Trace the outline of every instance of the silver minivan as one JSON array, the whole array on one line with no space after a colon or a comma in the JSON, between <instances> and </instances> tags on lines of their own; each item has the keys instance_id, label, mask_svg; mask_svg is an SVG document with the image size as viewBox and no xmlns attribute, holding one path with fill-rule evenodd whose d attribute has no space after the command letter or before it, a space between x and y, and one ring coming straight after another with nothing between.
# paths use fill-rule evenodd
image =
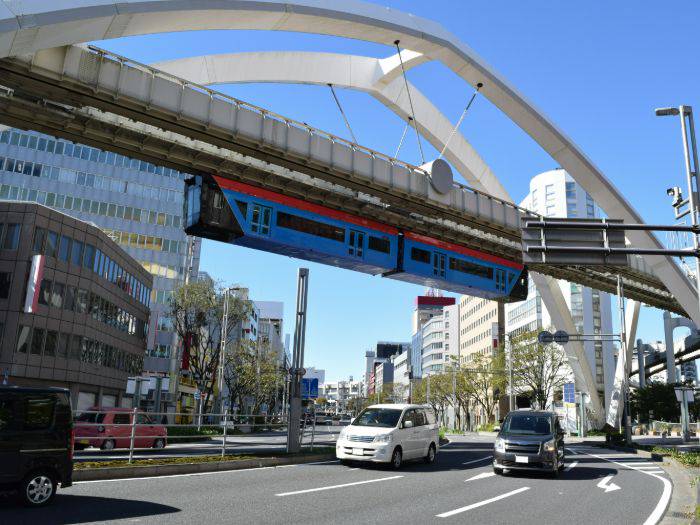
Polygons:
<instances>
[{"instance_id":1,"label":"silver minivan","mask_svg":"<svg viewBox=\"0 0 700 525\"><path fill-rule=\"evenodd\" d=\"M343 464L357 461L381 463L389 463L398 470L404 460L422 459L427 463L434 462L439 446L439 429L434 412L429 406L408 404L380 404L367 407L347 426L340 432L336 445L336 456Z\"/></svg>"}]
</instances>

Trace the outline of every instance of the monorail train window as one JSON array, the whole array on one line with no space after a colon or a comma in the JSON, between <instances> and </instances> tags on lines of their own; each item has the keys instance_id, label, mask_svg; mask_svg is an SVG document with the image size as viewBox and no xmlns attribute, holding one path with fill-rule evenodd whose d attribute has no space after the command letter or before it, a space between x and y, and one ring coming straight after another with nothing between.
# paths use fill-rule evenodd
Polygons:
<instances>
[{"instance_id":1,"label":"monorail train window","mask_svg":"<svg viewBox=\"0 0 700 525\"><path fill-rule=\"evenodd\" d=\"M369 236L368 241L368 248L372 250L384 253L390 253L390 242L388 239L371 236Z\"/></svg>"},{"instance_id":2,"label":"monorail train window","mask_svg":"<svg viewBox=\"0 0 700 525\"><path fill-rule=\"evenodd\" d=\"M473 275L487 279L493 279L493 270L492 268L476 264L456 258L450 257L449 266L450 270L453 270Z\"/></svg>"},{"instance_id":3,"label":"monorail train window","mask_svg":"<svg viewBox=\"0 0 700 525\"><path fill-rule=\"evenodd\" d=\"M213 205L215 209L222 209L223 205L223 196L221 193L217 192L215 193L214 194Z\"/></svg>"},{"instance_id":4,"label":"monorail train window","mask_svg":"<svg viewBox=\"0 0 700 525\"><path fill-rule=\"evenodd\" d=\"M305 218L303 217L278 211L277 216L277 226L294 230L304 233L326 238L340 242L345 242L345 229L332 225Z\"/></svg>"},{"instance_id":5,"label":"monorail train window","mask_svg":"<svg viewBox=\"0 0 700 525\"><path fill-rule=\"evenodd\" d=\"M251 223L251 230L262 235L269 235L270 231L270 226L272 211L270 207L254 204L253 207Z\"/></svg>"},{"instance_id":6,"label":"monorail train window","mask_svg":"<svg viewBox=\"0 0 700 525\"><path fill-rule=\"evenodd\" d=\"M235 201L241 213L244 218L247 217L247 208L248 206L246 202L237 200Z\"/></svg>"},{"instance_id":7,"label":"monorail train window","mask_svg":"<svg viewBox=\"0 0 700 525\"><path fill-rule=\"evenodd\" d=\"M415 261L421 262L426 264L430 264L431 260L431 255L428 251L418 248L413 247L411 250L411 259Z\"/></svg>"}]
</instances>

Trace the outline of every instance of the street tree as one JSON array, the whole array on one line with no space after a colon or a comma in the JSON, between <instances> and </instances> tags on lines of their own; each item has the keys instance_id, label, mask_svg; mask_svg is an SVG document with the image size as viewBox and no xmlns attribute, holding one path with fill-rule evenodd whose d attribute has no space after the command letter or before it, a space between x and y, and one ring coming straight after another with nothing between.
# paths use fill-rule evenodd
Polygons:
<instances>
[{"instance_id":1,"label":"street tree","mask_svg":"<svg viewBox=\"0 0 700 525\"><path fill-rule=\"evenodd\" d=\"M630 410L633 417L643 423L647 423L652 419L668 422L680 421L680 406L676 398L674 389L674 385L664 383L657 381L651 381L643 388L639 388L631 390L630 395Z\"/></svg>"},{"instance_id":2,"label":"street tree","mask_svg":"<svg viewBox=\"0 0 700 525\"><path fill-rule=\"evenodd\" d=\"M176 331L183 344L184 355L183 360L191 371L198 390L202 393L201 406L205 409L209 406L220 361L221 347L220 343L223 320L224 300L228 300L227 332L240 329L241 323L249 317L252 311L252 302L233 294L224 294L221 284L207 279L184 284L175 290L170 301L170 314Z\"/></svg>"},{"instance_id":3,"label":"street tree","mask_svg":"<svg viewBox=\"0 0 700 525\"><path fill-rule=\"evenodd\" d=\"M538 343L537 332L527 332L516 337L512 337L510 341L511 363L514 390L530 395L533 408L546 409L555 392L562 389L564 384L570 381L570 376L567 357L562 347L556 343L544 344Z\"/></svg>"},{"instance_id":4,"label":"street tree","mask_svg":"<svg viewBox=\"0 0 700 525\"><path fill-rule=\"evenodd\" d=\"M475 353L467 364L460 369L460 396L469 400L475 407L480 407L489 422L494 420L495 409L499 399L503 392L506 382L503 353L497 350L493 355L487 354Z\"/></svg>"},{"instance_id":5,"label":"street tree","mask_svg":"<svg viewBox=\"0 0 700 525\"><path fill-rule=\"evenodd\" d=\"M239 339L227 345L224 372L224 381L228 390L229 402L231 406L248 404L253 414L259 413L265 404L271 412L275 406L284 383L285 372L280 365L278 356L271 351L269 343L261 340L253 341L245 339Z\"/></svg>"}]
</instances>

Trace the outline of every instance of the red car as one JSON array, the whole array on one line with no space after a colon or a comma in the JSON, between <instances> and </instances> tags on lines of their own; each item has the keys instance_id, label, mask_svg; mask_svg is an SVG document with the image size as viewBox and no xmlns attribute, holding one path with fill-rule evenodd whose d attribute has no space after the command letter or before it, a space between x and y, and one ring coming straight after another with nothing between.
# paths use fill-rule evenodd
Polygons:
<instances>
[{"instance_id":1,"label":"red car","mask_svg":"<svg viewBox=\"0 0 700 525\"><path fill-rule=\"evenodd\" d=\"M92 407L75 419L75 450L81 450L89 446L98 447L104 450L111 450L117 448L129 448L131 437L133 418L133 410L128 408L111 408ZM164 448L167 443L167 428L163 425L154 422L150 415L142 412L137 412L134 433L134 448Z\"/></svg>"}]
</instances>

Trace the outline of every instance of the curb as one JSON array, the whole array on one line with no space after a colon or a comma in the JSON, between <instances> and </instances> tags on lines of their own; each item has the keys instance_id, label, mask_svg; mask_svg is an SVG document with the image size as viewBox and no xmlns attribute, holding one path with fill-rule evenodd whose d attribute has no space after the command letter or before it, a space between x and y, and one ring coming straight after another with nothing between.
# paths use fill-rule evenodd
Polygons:
<instances>
[{"instance_id":1,"label":"curb","mask_svg":"<svg viewBox=\"0 0 700 525\"><path fill-rule=\"evenodd\" d=\"M73 482L86 481L109 480L184 474L226 471L265 467L271 467L282 465L300 464L318 461L332 460L336 458L334 453L327 453L323 454L305 454L288 457L253 458L251 459L215 462L189 463L137 466L80 469L73 472Z\"/></svg>"}]
</instances>

